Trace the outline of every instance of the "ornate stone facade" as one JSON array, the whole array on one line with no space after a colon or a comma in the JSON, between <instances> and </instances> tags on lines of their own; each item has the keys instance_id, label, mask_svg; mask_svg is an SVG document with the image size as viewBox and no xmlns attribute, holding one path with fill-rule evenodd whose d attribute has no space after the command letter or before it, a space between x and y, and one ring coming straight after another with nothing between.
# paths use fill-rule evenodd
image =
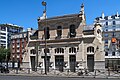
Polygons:
<instances>
[{"instance_id":1,"label":"ornate stone facade","mask_svg":"<svg viewBox=\"0 0 120 80\"><path fill-rule=\"evenodd\" d=\"M60 71L64 71L64 69L70 69L70 71L74 72L78 69L88 69L91 71L93 71L95 69L104 69L104 55L103 51L102 34L101 25L97 23L95 24L93 29L91 30L84 30L86 26L86 21L84 11L84 5L82 4L80 13L78 14L67 15L44 19L39 18L38 21L38 39L30 39L29 42L28 46L26 49L29 51L25 53L27 57L23 59L29 67L33 70L38 67L45 69L44 65L45 51L46 51L47 55L47 69L49 72L49 69L57 69ZM47 35L46 39L44 33L48 34ZM45 46L45 42L46 40L46 45ZM46 46L46 50L45 49ZM35 54L34 52L35 50ZM46 28L48 29L45 29Z\"/></svg>"}]
</instances>

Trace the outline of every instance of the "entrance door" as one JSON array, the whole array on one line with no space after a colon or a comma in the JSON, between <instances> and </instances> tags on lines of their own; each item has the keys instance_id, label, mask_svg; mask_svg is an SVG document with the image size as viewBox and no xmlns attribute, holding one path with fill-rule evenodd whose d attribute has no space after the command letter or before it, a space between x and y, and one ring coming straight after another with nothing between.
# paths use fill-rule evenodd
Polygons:
<instances>
[{"instance_id":1,"label":"entrance door","mask_svg":"<svg viewBox=\"0 0 120 80\"><path fill-rule=\"evenodd\" d=\"M76 60L76 56L75 55L71 55L69 56L70 66L70 70L71 72L75 72Z\"/></svg>"},{"instance_id":2,"label":"entrance door","mask_svg":"<svg viewBox=\"0 0 120 80\"><path fill-rule=\"evenodd\" d=\"M89 71L92 72L94 71L94 55L87 55L87 66Z\"/></svg>"},{"instance_id":3,"label":"entrance door","mask_svg":"<svg viewBox=\"0 0 120 80\"><path fill-rule=\"evenodd\" d=\"M35 71L35 56L32 56L30 57L31 61L31 65L32 71Z\"/></svg>"},{"instance_id":4,"label":"entrance door","mask_svg":"<svg viewBox=\"0 0 120 80\"><path fill-rule=\"evenodd\" d=\"M55 66L59 71L63 72L64 60L64 56L60 56L62 55L58 56L55 56Z\"/></svg>"}]
</instances>

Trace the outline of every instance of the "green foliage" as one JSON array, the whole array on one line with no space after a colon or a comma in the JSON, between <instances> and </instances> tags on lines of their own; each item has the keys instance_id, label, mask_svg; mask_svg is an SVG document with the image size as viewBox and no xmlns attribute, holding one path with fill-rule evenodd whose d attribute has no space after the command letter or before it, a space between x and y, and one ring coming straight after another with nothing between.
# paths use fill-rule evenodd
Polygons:
<instances>
[{"instance_id":1,"label":"green foliage","mask_svg":"<svg viewBox=\"0 0 120 80\"><path fill-rule=\"evenodd\" d=\"M8 61L10 58L10 49L0 48L0 62L3 61Z\"/></svg>"}]
</instances>

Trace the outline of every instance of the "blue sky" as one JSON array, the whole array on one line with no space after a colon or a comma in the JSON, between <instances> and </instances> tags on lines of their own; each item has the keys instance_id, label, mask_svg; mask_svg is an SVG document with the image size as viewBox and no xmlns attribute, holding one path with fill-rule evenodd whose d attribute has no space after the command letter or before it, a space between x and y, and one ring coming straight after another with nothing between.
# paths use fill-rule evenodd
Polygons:
<instances>
[{"instance_id":1,"label":"blue sky","mask_svg":"<svg viewBox=\"0 0 120 80\"><path fill-rule=\"evenodd\" d=\"M72 14L79 13L81 4L84 3L85 8L85 12L87 21L87 24L92 24L94 20L97 16L101 16L101 13L104 12L106 16L107 15L110 15L118 13L116 12L120 13L120 1L118 0L45 0L47 3L47 17L60 16L67 14ZM26 29L29 27L31 27L35 29L37 29L38 25L37 22L37 18L40 16L42 16L42 11L43 13L44 8L41 4L41 2L44 0L0 0L0 24L7 23L15 24L21 26L23 26L25 30Z\"/></svg>"}]
</instances>

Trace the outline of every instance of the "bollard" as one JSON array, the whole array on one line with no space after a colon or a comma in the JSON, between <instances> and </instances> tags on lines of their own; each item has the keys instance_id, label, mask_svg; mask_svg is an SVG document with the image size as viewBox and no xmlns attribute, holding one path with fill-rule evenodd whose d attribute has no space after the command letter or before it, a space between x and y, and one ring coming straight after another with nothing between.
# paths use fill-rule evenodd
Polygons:
<instances>
[{"instance_id":1,"label":"bollard","mask_svg":"<svg viewBox=\"0 0 120 80\"><path fill-rule=\"evenodd\" d=\"M96 76L96 69L94 73L94 79Z\"/></svg>"},{"instance_id":2,"label":"bollard","mask_svg":"<svg viewBox=\"0 0 120 80\"><path fill-rule=\"evenodd\" d=\"M30 74L30 68L28 68L28 74Z\"/></svg>"},{"instance_id":3,"label":"bollard","mask_svg":"<svg viewBox=\"0 0 120 80\"><path fill-rule=\"evenodd\" d=\"M41 69L41 74L43 74L43 69Z\"/></svg>"},{"instance_id":4,"label":"bollard","mask_svg":"<svg viewBox=\"0 0 120 80\"><path fill-rule=\"evenodd\" d=\"M18 74L18 67L16 70L16 74Z\"/></svg>"},{"instance_id":5,"label":"bollard","mask_svg":"<svg viewBox=\"0 0 120 80\"><path fill-rule=\"evenodd\" d=\"M110 76L110 67L108 67L108 76Z\"/></svg>"},{"instance_id":6,"label":"bollard","mask_svg":"<svg viewBox=\"0 0 120 80\"><path fill-rule=\"evenodd\" d=\"M67 69L67 76L69 76L69 69Z\"/></svg>"},{"instance_id":7,"label":"bollard","mask_svg":"<svg viewBox=\"0 0 120 80\"><path fill-rule=\"evenodd\" d=\"M54 75L56 75L56 70L54 68Z\"/></svg>"}]
</instances>

